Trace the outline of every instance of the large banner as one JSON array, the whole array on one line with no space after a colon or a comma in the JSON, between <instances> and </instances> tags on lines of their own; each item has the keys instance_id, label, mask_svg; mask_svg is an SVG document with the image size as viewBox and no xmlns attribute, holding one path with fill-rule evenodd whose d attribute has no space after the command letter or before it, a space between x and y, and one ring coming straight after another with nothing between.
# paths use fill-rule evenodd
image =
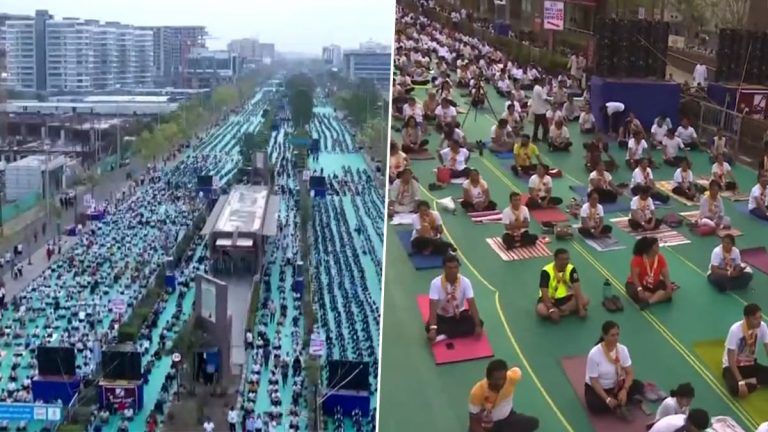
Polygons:
<instances>
[{"instance_id":1,"label":"large banner","mask_svg":"<svg viewBox=\"0 0 768 432\"><path fill-rule=\"evenodd\" d=\"M135 386L103 386L104 400L118 411L121 411L130 406L135 411L137 407L137 391Z\"/></svg>"},{"instance_id":2,"label":"large banner","mask_svg":"<svg viewBox=\"0 0 768 432\"><path fill-rule=\"evenodd\" d=\"M546 0L544 2L543 25L543 30L553 30L560 31L564 30L565 14L564 1L554 1Z\"/></svg>"}]
</instances>

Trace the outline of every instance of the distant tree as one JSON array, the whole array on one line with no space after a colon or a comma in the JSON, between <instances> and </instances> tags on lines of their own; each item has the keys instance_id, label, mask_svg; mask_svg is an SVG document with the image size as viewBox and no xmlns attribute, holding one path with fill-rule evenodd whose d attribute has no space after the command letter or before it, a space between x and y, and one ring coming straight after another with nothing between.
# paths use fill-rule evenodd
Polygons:
<instances>
[{"instance_id":1,"label":"distant tree","mask_svg":"<svg viewBox=\"0 0 768 432\"><path fill-rule=\"evenodd\" d=\"M313 78L309 74L301 72L292 75L287 78L285 82L285 86L286 90L290 93L294 92L300 89L306 90L311 94L313 94L316 88L316 84Z\"/></svg>"},{"instance_id":2,"label":"distant tree","mask_svg":"<svg viewBox=\"0 0 768 432\"><path fill-rule=\"evenodd\" d=\"M304 88L299 88L289 93L288 98L288 102L293 123L298 128L305 128L310 122L312 118L314 105L313 93Z\"/></svg>"},{"instance_id":3,"label":"distant tree","mask_svg":"<svg viewBox=\"0 0 768 432\"><path fill-rule=\"evenodd\" d=\"M352 124L356 127L361 128L369 119L380 117L380 109L383 98L381 96L373 81L369 80L356 80L347 90L337 94L334 99L338 107L347 113Z\"/></svg>"},{"instance_id":4,"label":"distant tree","mask_svg":"<svg viewBox=\"0 0 768 432\"><path fill-rule=\"evenodd\" d=\"M360 134L360 139L364 145L365 149L372 158L381 161L386 160L386 156L388 152L388 137L389 129L387 119L379 116L365 123L361 129Z\"/></svg>"}]
</instances>

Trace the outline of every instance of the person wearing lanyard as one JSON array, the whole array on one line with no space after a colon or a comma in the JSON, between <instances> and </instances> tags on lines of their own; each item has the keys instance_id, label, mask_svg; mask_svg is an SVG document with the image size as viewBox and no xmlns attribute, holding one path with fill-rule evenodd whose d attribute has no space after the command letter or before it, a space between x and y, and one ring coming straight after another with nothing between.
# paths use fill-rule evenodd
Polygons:
<instances>
[{"instance_id":1,"label":"person wearing lanyard","mask_svg":"<svg viewBox=\"0 0 768 432\"><path fill-rule=\"evenodd\" d=\"M577 229L579 233L586 238L601 238L610 237L612 233L612 226L604 224L604 210L601 204L599 203L600 197L598 190L594 189L588 193L588 202L583 205L580 211L581 226Z\"/></svg>"},{"instance_id":2,"label":"person wearing lanyard","mask_svg":"<svg viewBox=\"0 0 768 432\"><path fill-rule=\"evenodd\" d=\"M530 178L528 183L529 193L529 197L526 203L526 207L533 209L549 208L556 207L563 203L563 199L559 197L552 197L552 178L547 173L547 168L543 165L539 164L534 175Z\"/></svg>"},{"instance_id":3,"label":"person wearing lanyard","mask_svg":"<svg viewBox=\"0 0 768 432\"><path fill-rule=\"evenodd\" d=\"M579 276L574 265L570 263L568 250L560 248L554 252L554 261L543 268L540 274L539 286L540 290L536 308L536 312L539 317L558 323L561 317L576 312L580 318L586 318L589 299L582 293Z\"/></svg>"},{"instance_id":4,"label":"person wearing lanyard","mask_svg":"<svg viewBox=\"0 0 768 432\"><path fill-rule=\"evenodd\" d=\"M522 372L518 367L509 368L506 362L501 359L493 359L486 368L486 377L474 385L470 392L469 399L469 432L532 432L539 429L539 419L515 411L513 400L516 387L522 377Z\"/></svg>"},{"instance_id":5,"label":"person wearing lanyard","mask_svg":"<svg viewBox=\"0 0 768 432\"><path fill-rule=\"evenodd\" d=\"M432 254L437 255L445 255L452 251L456 250L453 244L442 239L443 229L442 224L442 220L438 212L431 210L430 205L427 201L422 200L417 203L416 208L417 212L413 217L412 223L413 227L411 246L414 253L428 255Z\"/></svg>"},{"instance_id":6,"label":"person wearing lanyard","mask_svg":"<svg viewBox=\"0 0 768 432\"><path fill-rule=\"evenodd\" d=\"M467 178L469 174L469 167L467 166L470 156L469 152L466 148L462 148L458 140L451 140L448 148L442 150L437 153L438 161L444 166L449 167L452 179L461 178Z\"/></svg>"},{"instance_id":7,"label":"person wearing lanyard","mask_svg":"<svg viewBox=\"0 0 768 432\"><path fill-rule=\"evenodd\" d=\"M739 249L735 247L736 241L734 236L729 233L721 237L721 244L712 251L709 269L707 276L708 282L721 292L744 289L750 284L753 278L753 274L751 268L742 261Z\"/></svg>"},{"instance_id":8,"label":"person wearing lanyard","mask_svg":"<svg viewBox=\"0 0 768 432\"><path fill-rule=\"evenodd\" d=\"M530 136L526 134L522 134L520 140L520 142L516 143L513 150L515 159L511 169L515 176L526 175L532 175L536 170L538 165L542 165L544 165L538 149L536 145L530 142ZM533 162L534 157L539 164Z\"/></svg>"},{"instance_id":9,"label":"person wearing lanyard","mask_svg":"<svg viewBox=\"0 0 768 432\"><path fill-rule=\"evenodd\" d=\"M711 169L711 179L719 182L722 190L729 191L738 191L738 185L734 176L730 165L724 159L723 155L721 154L716 156L716 160Z\"/></svg>"},{"instance_id":10,"label":"person wearing lanyard","mask_svg":"<svg viewBox=\"0 0 768 432\"><path fill-rule=\"evenodd\" d=\"M505 231L502 236L502 242L507 250L511 250L518 247L524 247L536 245L539 237L535 234L530 233L528 229L530 225L530 212L521 202L522 199L520 193L512 191L509 196L509 205L502 212L502 221Z\"/></svg>"},{"instance_id":11,"label":"person wearing lanyard","mask_svg":"<svg viewBox=\"0 0 768 432\"><path fill-rule=\"evenodd\" d=\"M612 321L606 321L602 324L601 335L596 345L590 350L587 358L584 394L587 407L592 414L607 414L612 413L625 420L631 420L630 415L626 405L636 397L642 395L645 385L640 381L635 379L631 358L627 347L619 342L620 329L618 324Z\"/></svg>"},{"instance_id":12,"label":"person wearing lanyard","mask_svg":"<svg viewBox=\"0 0 768 432\"><path fill-rule=\"evenodd\" d=\"M468 212L474 212L491 211L496 210L497 205L494 201L490 199L490 193L487 183L481 177L478 170L474 169L470 169L469 173L469 177L463 184L463 199L460 205Z\"/></svg>"},{"instance_id":13,"label":"person wearing lanyard","mask_svg":"<svg viewBox=\"0 0 768 432\"><path fill-rule=\"evenodd\" d=\"M768 366L762 365L757 362L757 350L761 344L768 355L768 326L763 320L761 308L756 304L747 304L743 310L743 320L736 322L730 328L725 343L723 358L723 368L722 375L729 393L736 397L745 398L759 388L768 387Z\"/></svg>"},{"instance_id":14,"label":"person wearing lanyard","mask_svg":"<svg viewBox=\"0 0 768 432\"><path fill-rule=\"evenodd\" d=\"M633 257L630 264L630 274L626 281L625 288L628 296L643 310L649 306L657 303L670 301L677 286L670 279L669 270L666 259L659 251L659 240L654 237L642 237L636 241L633 251Z\"/></svg>"},{"instance_id":15,"label":"person wearing lanyard","mask_svg":"<svg viewBox=\"0 0 768 432\"><path fill-rule=\"evenodd\" d=\"M474 336L478 337L482 335L483 329L483 322L480 317L474 298L474 292L470 280L459 273L460 263L457 257L453 255L449 255L443 258L443 273L431 281L429 292L429 316L425 328L429 342L437 342L447 339Z\"/></svg>"}]
</instances>

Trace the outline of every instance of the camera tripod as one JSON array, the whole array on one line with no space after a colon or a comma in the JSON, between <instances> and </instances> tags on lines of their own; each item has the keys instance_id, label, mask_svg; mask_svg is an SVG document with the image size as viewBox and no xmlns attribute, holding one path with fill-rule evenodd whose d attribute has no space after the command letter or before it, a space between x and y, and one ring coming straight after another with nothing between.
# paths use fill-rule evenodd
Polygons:
<instances>
[{"instance_id":1,"label":"camera tripod","mask_svg":"<svg viewBox=\"0 0 768 432\"><path fill-rule=\"evenodd\" d=\"M483 86L483 80L480 80L480 83L475 86L474 90L475 92L479 91L482 92L482 96L485 103L491 112L492 115L495 120L498 121L498 117L495 112L491 103ZM464 126L469 116L470 111L474 110L474 121L477 121L478 110L478 106L473 103L475 97L470 90L470 108L465 114L462 120L461 124L461 128L464 129Z\"/></svg>"}]
</instances>

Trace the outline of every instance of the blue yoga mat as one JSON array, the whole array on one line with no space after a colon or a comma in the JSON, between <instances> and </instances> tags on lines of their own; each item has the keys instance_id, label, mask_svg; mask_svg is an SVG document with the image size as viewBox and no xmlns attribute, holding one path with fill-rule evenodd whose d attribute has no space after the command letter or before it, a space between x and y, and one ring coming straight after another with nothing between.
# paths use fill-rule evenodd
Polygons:
<instances>
[{"instance_id":1,"label":"blue yoga mat","mask_svg":"<svg viewBox=\"0 0 768 432\"><path fill-rule=\"evenodd\" d=\"M514 160L515 158L514 153L512 152L495 152L493 153L498 159L503 160Z\"/></svg>"},{"instance_id":2,"label":"blue yoga mat","mask_svg":"<svg viewBox=\"0 0 768 432\"><path fill-rule=\"evenodd\" d=\"M746 201L742 201L734 204L734 206L738 212L739 212L749 217L753 220L758 220L762 221L762 220L754 216L749 212L748 207L748 202ZM768 221L764 221L762 222L766 222Z\"/></svg>"},{"instance_id":3,"label":"blue yoga mat","mask_svg":"<svg viewBox=\"0 0 768 432\"><path fill-rule=\"evenodd\" d=\"M601 204L605 213L615 213L630 212L630 200L625 196L620 196L616 203ZM573 185L569 188L577 195L586 199L587 193L587 187L582 185L578 185L574 186Z\"/></svg>"},{"instance_id":4,"label":"blue yoga mat","mask_svg":"<svg viewBox=\"0 0 768 432\"><path fill-rule=\"evenodd\" d=\"M416 270L433 269L442 267L442 257L437 255L431 255L413 254L411 246L411 240L412 230L399 230L401 231L396 231L398 239L408 254L411 262Z\"/></svg>"}]
</instances>

